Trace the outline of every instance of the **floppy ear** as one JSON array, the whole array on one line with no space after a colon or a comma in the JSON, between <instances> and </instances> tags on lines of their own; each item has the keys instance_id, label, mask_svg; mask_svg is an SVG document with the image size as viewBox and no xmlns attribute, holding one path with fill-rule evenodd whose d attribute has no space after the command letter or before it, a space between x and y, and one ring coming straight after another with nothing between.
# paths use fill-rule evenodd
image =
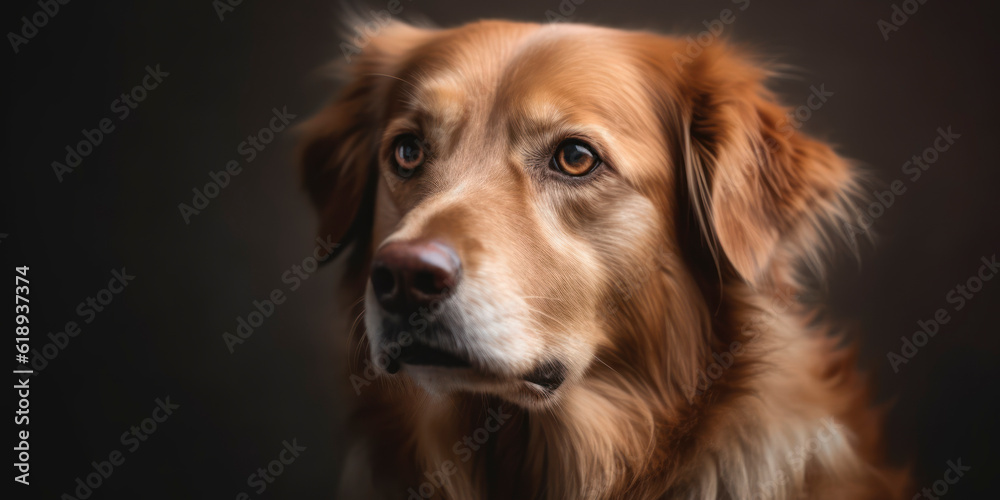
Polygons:
<instances>
[{"instance_id":1,"label":"floppy ear","mask_svg":"<svg viewBox=\"0 0 1000 500\"><path fill-rule=\"evenodd\" d=\"M398 72L408 50L420 43L428 31L397 22L391 22L363 47L353 47L351 60L338 71L347 79L338 96L317 114L301 126L302 137L297 154L304 185L320 217L319 236L338 242L333 258L350 244L367 236L371 230L377 175L376 154L390 88L397 82L391 77Z\"/></svg>"},{"instance_id":2,"label":"floppy ear","mask_svg":"<svg viewBox=\"0 0 1000 500\"><path fill-rule=\"evenodd\" d=\"M792 272L795 264L804 263L818 271L820 250L834 245L830 235L851 226L847 223L854 212L851 200L857 196L858 175L853 165L838 156L828 145L808 137L798 130L800 125L763 85L770 73L719 42L703 51L680 75L686 95L681 100L688 109L678 110L684 120L682 143L688 191L697 216L714 253L720 252L736 272L752 285Z\"/></svg>"}]
</instances>

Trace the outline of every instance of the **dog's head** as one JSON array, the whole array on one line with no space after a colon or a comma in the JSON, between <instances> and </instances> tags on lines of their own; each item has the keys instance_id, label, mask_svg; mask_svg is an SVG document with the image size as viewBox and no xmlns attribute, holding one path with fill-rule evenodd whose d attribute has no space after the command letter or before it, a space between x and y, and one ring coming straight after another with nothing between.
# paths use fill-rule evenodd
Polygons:
<instances>
[{"instance_id":1,"label":"dog's head","mask_svg":"<svg viewBox=\"0 0 1000 500\"><path fill-rule=\"evenodd\" d=\"M585 376L602 352L622 347L625 323L638 320L627 303L653 303L652 294L668 302L697 304L702 298L664 295L662 280L694 281L692 261L709 254L718 279L764 287L788 271L793 262L814 252L820 239L818 228L843 215L842 199L852 188L852 169L826 146L799 133L763 85L767 72L720 41L692 52L684 41L656 35L569 24L546 25L483 22L446 30L423 29L396 23L385 26L347 67L348 82L337 99L307 124L301 154L305 183L321 216L322 233L352 245L366 267L365 323L372 356L387 373L403 372L431 392L469 391L493 394L524 405L545 403ZM666 336L645 331L646 340L630 349L672 349Z\"/></svg>"}]
</instances>

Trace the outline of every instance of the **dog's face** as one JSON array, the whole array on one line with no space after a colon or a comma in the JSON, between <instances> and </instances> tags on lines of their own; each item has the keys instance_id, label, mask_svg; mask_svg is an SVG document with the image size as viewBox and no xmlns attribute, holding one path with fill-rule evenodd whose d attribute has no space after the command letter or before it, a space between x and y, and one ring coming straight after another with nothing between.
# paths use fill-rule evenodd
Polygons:
<instances>
[{"instance_id":1,"label":"dog's face","mask_svg":"<svg viewBox=\"0 0 1000 500\"><path fill-rule=\"evenodd\" d=\"M653 35L574 25L536 25L492 22L439 31L390 24L351 65L352 78L340 99L309 123L303 157L307 185L323 219L323 232L336 238L357 237L357 221L363 221L362 242L355 242L370 270L366 284L364 320L373 363L386 372L409 376L430 392L470 391L494 394L523 405L545 404L582 379L602 352L620 347L623 315L615 314L625 300L644 300L640 294L660 281L663 270L685 273L681 238L687 218L704 227L705 240L720 246L725 266L747 281L761 281L781 251L780 234L795 227L814 203L837 197L847 173L841 164L823 159L830 151L781 126L783 113L761 86L762 71L717 47L696 60L686 59L682 42ZM690 296L665 299L690 302Z\"/></svg>"}]
</instances>

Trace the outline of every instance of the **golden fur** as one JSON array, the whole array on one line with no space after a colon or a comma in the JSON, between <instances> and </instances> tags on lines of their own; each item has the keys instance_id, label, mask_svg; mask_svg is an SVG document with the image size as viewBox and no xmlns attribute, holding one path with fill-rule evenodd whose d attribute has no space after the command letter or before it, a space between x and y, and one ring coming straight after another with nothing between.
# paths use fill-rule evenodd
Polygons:
<instances>
[{"instance_id":1,"label":"golden fur","mask_svg":"<svg viewBox=\"0 0 1000 500\"><path fill-rule=\"evenodd\" d=\"M425 29L394 22L383 29L345 71L348 81L337 98L306 125L300 154L305 185L321 216L321 233L351 244L344 286L347 298L365 297L365 324L352 339L352 374L373 367L379 378L360 389L355 424L361 432L343 478L342 496L362 498L407 498L447 462L456 466L433 491L434 498L899 499L907 485L906 475L883 464L879 411L870 408L865 382L856 374L852 351L839 348L811 309L794 298L803 291L799 270L819 267L822 251L834 246L858 189L856 169L826 146L788 125L786 111L764 85L769 72L728 44L718 40L689 62L678 58L686 42L661 35L570 24L544 25L490 21L449 29ZM430 236L451 242L461 257L465 274L461 299L449 304L469 323L470 355L489 350L480 370L408 369L391 376L371 363L379 321L366 285L372 252L385 242ZM554 144L567 137L585 137L608 166L585 181L559 179L543 165ZM386 161L393 137L404 131L419 133L432 153L419 177L400 179ZM520 378L534 364L556 356L566 366L566 382L554 392L537 391ZM512 414L476 451L456 455L456 444L479 428L496 409Z\"/></svg>"}]
</instances>

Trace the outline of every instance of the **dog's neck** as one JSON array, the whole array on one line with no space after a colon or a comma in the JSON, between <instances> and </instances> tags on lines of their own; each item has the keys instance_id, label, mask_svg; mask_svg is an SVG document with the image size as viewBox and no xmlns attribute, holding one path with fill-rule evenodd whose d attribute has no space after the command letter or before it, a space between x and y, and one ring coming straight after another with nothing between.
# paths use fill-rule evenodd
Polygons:
<instances>
[{"instance_id":1,"label":"dog's neck","mask_svg":"<svg viewBox=\"0 0 1000 500\"><path fill-rule=\"evenodd\" d=\"M405 491L414 490L419 496L433 492L447 498L536 498L540 495L549 498L602 498L623 487L622 479L645 473L651 467L662 467L663 457L655 456L670 432L644 396L624 394L615 382L594 377L569 388L550 409L529 411L498 399L467 395L426 398L415 406L419 409L399 424L412 426L412 446L408 449L417 459L416 467L408 475Z\"/></svg>"}]
</instances>

